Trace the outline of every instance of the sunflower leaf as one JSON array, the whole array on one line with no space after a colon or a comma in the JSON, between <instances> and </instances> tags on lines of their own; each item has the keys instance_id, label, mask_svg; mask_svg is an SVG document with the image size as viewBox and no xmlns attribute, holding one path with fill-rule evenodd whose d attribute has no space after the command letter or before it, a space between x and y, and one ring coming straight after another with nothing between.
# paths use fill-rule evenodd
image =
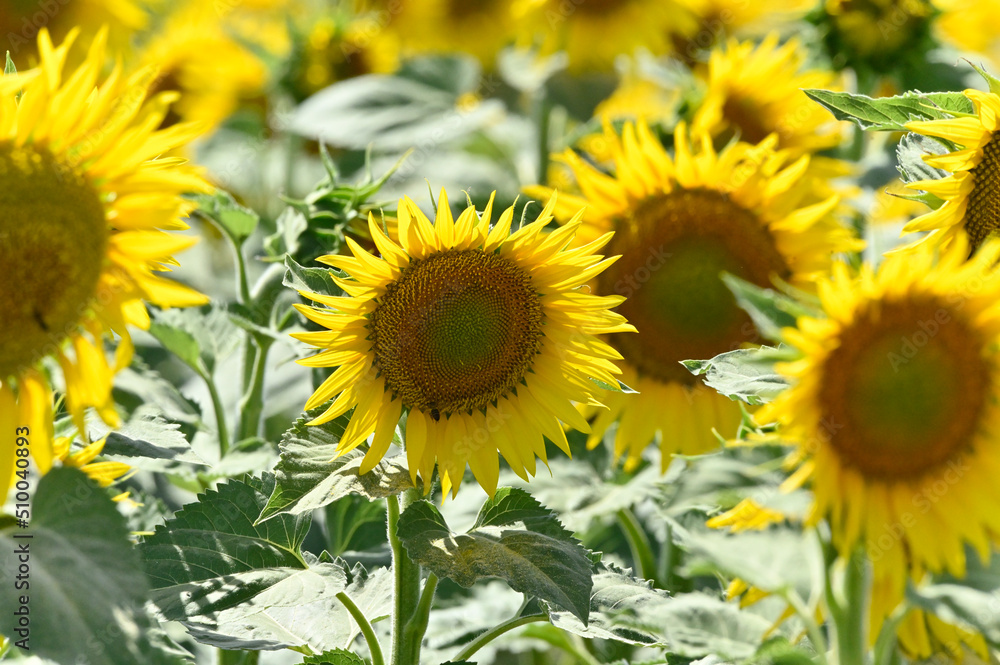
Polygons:
<instances>
[{"instance_id":1,"label":"sunflower leaf","mask_svg":"<svg viewBox=\"0 0 1000 665\"><path fill-rule=\"evenodd\" d=\"M397 533L413 560L431 569L440 577L446 577L467 588L484 578L501 578L515 590L538 598L568 611L586 626L589 614L593 564L585 548L566 531L552 512L542 506L525 491L511 488L500 488L481 510L473 528L465 534L452 533L440 512L430 503L422 501L411 504L399 519Z\"/></svg>"},{"instance_id":2,"label":"sunflower leaf","mask_svg":"<svg viewBox=\"0 0 1000 665\"><path fill-rule=\"evenodd\" d=\"M948 152L947 148L938 141L913 133L909 133L902 138L896 148L897 168L906 183L924 180L936 180L949 176L948 172L928 165L922 158L926 155L940 155Z\"/></svg>"},{"instance_id":3,"label":"sunflower leaf","mask_svg":"<svg viewBox=\"0 0 1000 665\"><path fill-rule=\"evenodd\" d=\"M214 194L195 194L192 198L198 203L199 207L194 213L198 217L210 221L228 236L238 248L254 231L259 223L259 217L256 212L236 202L232 195L223 190L217 190Z\"/></svg>"},{"instance_id":4,"label":"sunflower leaf","mask_svg":"<svg viewBox=\"0 0 1000 665\"><path fill-rule=\"evenodd\" d=\"M350 494L356 494L372 499L384 498L412 486L409 472L401 458L386 458L367 474L359 475L363 454L357 450L340 456L337 447L349 420L349 413L320 426L307 426L307 422L322 412L321 408L299 418L291 429L285 433L280 444L280 460L275 468L276 482L273 492L258 518L258 523L282 514L299 515L320 508Z\"/></svg>"},{"instance_id":5,"label":"sunflower leaf","mask_svg":"<svg viewBox=\"0 0 1000 665\"><path fill-rule=\"evenodd\" d=\"M336 598L336 594L347 589L372 617L385 615L388 573L368 574L359 567L349 571L342 560L320 559L300 551L310 523L310 515L283 515L258 526L252 522L264 507L275 485L272 475L240 481L231 481L201 495L198 502L189 504L138 547L153 586L152 599L165 619L181 621L197 641L216 647L230 649L272 649L307 646L316 651L346 647L358 633L346 610Z\"/></svg>"},{"instance_id":6,"label":"sunflower leaf","mask_svg":"<svg viewBox=\"0 0 1000 665\"><path fill-rule=\"evenodd\" d=\"M0 562L3 566L5 593L0 594L0 632L10 638L12 646L24 638L31 653L60 663L87 662L96 665L168 664L191 663L189 655L171 642L143 609L149 586L136 553L130 545L125 521L108 495L77 469L56 467L39 480L33 499L30 528L0 530ZM30 613L30 634L18 634L21 608ZM26 585L16 588L15 581Z\"/></svg>"},{"instance_id":7,"label":"sunflower leaf","mask_svg":"<svg viewBox=\"0 0 1000 665\"><path fill-rule=\"evenodd\" d=\"M4 75L16 75L17 71L16 67L11 57L9 49L6 53L5 62L5 66Z\"/></svg>"},{"instance_id":8,"label":"sunflower leaf","mask_svg":"<svg viewBox=\"0 0 1000 665\"><path fill-rule=\"evenodd\" d=\"M907 599L911 604L936 616L947 623L962 627L980 634L994 647L1000 646L1000 615L997 598L1000 594L1000 556L993 555L988 564L983 564L970 549L967 559L968 568L964 579L957 579L949 575L939 575L930 583L918 587L911 585L907 590ZM926 503L926 497L919 497Z\"/></svg>"},{"instance_id":9,"label":"sunflower leaf","mask_svg":"<svg viewBox=\"0 0 1000 665\"><path fill-rule=\"evenodd\" d=\"M920 93L915 91L892 97L872 98L864 95L817 89L804 89L805 94L824 106L839 120L851 120L865 130L882 131L906 131L905 124L914 120L930 120L950 117L954 114L965 114L974 112L972 104L961 92Z\"/></svg>"},{"instance_id":10,"label":"sunflower leaf","mask_svg":"<svg viewBox=\"0 0 1000 665\"><path fill-rule=\"evenodd\" d=\"M300 265L290 256L285 256L286 271L283 281L284 285L298 291L326 294L337 294L342 292L333 280L331 270L327 268L307 268Z\"/></svg>"},{"instance_id":11,"label":"sunflower leaf","mask_svg":"<svg viewBox=\"0 0 1000 665\"><path fill-rule=\"evenodd\" d=\"M341 649L334 649L320 654L307 657L302 661L302 665L366 665L364 660L359 656L351 652Z\"/></svg>"},{"instance_id":12,"label":"sunflower leaf","mask_svg":"<svg viewBox=\"0 0 1000 665\"><path fill-rule=\"evenodd\" d=\"M683 366L696 376L702 376L705 384L733 400L739 400L752 405L758 405L768 402L782 392L788 385L787 379L774 371L774 363L782 358L783 350L770 347L763 347L759 349L739 349L721 354L709 360L690 360L680 361Z\"/></svg>"},{"instance_id":13,"label":"sunflower leaf","mask_svg":"<svg viewBox=\"0 0 1000 665\"><path fill-rule=\"evenodd\" d=\"M790 298L772 289L765 289L727 273L723 273L722 280L733 294L739 306L748 313L760 335L769 340L777 342L782 340L781 329L785 327L794 327L799 316L809 315L808 310ZM752 343L758 341L749 336L745 341Z\"/></svg>"}]
</instances>

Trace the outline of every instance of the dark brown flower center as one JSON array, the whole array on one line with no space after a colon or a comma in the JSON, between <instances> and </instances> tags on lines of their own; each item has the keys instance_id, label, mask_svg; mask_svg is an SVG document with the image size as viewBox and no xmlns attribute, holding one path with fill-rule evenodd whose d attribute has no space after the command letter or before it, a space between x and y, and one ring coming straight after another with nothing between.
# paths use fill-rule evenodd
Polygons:
<instances>
[{"instance_id":1,"label":"dark brown flower center","mask_svg":"<svg viewBox=\"0 0 1000 665\"><path fill-rule=\"evenodd\" d=\"M839 344L822 364L819 395L821 436L827 437L844 465L854 468L868 478L892 480L914 479L939 468L969 448L979 426L990 385L990 369L982 357L984 342L951 305L929 297L871 304L840 335Z\"/></svg>"},{"instance_id":2,"label":"dark brown flower center","mask_svg":"<svg viewBox=\"0 0 1000 665\"><path fill-rule=\"evenodd\" d=\"M992 139L983 149L982 161L971 171L975 184L969 196L964 225L965 229L969 235L973 248L977 247L989 236L997 232L1000 227L1000 137L1000 132L995 132Z\"/></svg>"},{"instance_id":3,"label":"dark brown flower center","mask_svg":"<svg viewBox=\"0 0 1000 665\"><path fill-rule=\"evenodd\" d=\"M369 324L376 365L385 378L387 388L401 399L406 407L444 414L480 409L513 391L530 368L542 342L543 311L541 301L532 284L530 275L506 257L477 250L450 250L411 262L398 279L390 284L371 315Z\"/></svg>"},{"instance_id":4,"label":"dark brown flower center","mask_svg":"<svg viewBox=\"0 0 1000 665\"><path fill-rule=\"evenodd\" d=\"M76 328L82 316L92 304L104 262L108 239L108 226L103 205L93 187L70 166L60 163L50 154L32 147L16 147L8 143L0 143L0 263L3 275L0 285L0 379L19 373L21 369L56 351L60 342Z\"/></svg>"},{"instance_id":5,"label":"dark brown flower center","mask_svg":"<svg viewBox=\"0 0 1000 665\"><path fill-rule=\"evenodd\" d=\"M638 329L638 334L612 334L611 342L640 373L667 382L695 383L695 378L678 363L683 360L709 358L755 340L756 334L749 317L735 304L735 299L719 277L725 271L762 286L770 286L773 273L787 278L790 272L769 231L754 214L731 201L724 193L708 190L680 190L643 202L629 219L622 220L607 253L623 257L599 278L600 293L625 295L628 299L617 309Z\"/></svg>"}]
</instances>

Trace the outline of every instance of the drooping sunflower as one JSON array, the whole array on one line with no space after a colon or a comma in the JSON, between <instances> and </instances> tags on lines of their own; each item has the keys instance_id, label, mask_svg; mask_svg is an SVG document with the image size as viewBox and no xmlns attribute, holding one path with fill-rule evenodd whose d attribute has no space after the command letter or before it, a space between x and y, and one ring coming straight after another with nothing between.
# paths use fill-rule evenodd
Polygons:
<instances>
[{"instance_id":1,"label":"drooping sunflower","mask_svg":"<svg viewBox=\"0 0 1000 665\"><path fill-rule=\"evenodd\" d=\"M638 49L643 49L657 56L669 53L672 49L670 35L672 31L690 32L694 30L694 17L674 0L591 0L567 2L563 0L527 0L528 9L522 22L522 33L528 40L540 43L542 53L566 51L569 57L569 67L575 71L610 71L617 57L622 54L631 55Z\"/></svg>"},{"instance_id":2,"label":"drooping sunflower","mask_svg":"<svg viewBox=\"0 0 1000 665\"><path fill-rule=\"evenodd\" d=\"M987 561L1000 530L1000 495L993 480L1000 467L996 446L1000 417L997 397L1000 392L1000 313L995 306L1000 292L1000 276L995 267L1000 251L1000 243L989 242L969 261L965 236L958 236L935 262L935 248L925 246L915 252L889 255L876 272L866 265L855 277L840 263L817 287L825 318L799 318L797 329L785 329L785 339L802 354L800 359L776 367L793 385L755 414L758 423L778 423L783 437L797 443L788 460L788 489L810 483L815 498L806 522L829 521L834 545L846 556L862 545L874 566L871 614L875 636L881 622L902 600L908 578L920 581L926 571L965 576L967 544Z\"/></svg>"},{"instance_id":3,"label":"drooping sunflower","mask_svg":"<svg viewBox=\"0 0 1000 665\"><path fill-rule=\"evenodd\" d=\"M804 69L805 55L798 40L792 39L779 46L777 35L773 33L758 44L730 39L723 48L712 50L707 68L695 71L706 87L705 96L692 118L692 129L697 132L706 132L717 138L717 144L725 143L735 135L748 142L758 143L771 133L777 133L779 140L779 148L791 150L797 154L822 150L837 144L841 138L837 123L831 123L829 113L802 93L803 88L837 89L836 76L831 72L818 69Z\"/></svg>"},{"instance_id":4,"label":"drooping sunflower","mask_svg":"<svg viewBox=\"0 0 1000 665\"><path fill-rule=\"evenodd\" d=\"M661 446L664 469L672 453L696 454L714 448L718 442L711 429L733 433L741 417L738 405L704 386L679 363L687 359L706 359L757 340L754 327L719 277L723 270L762 286L771 286L773 275L804 287L818 273L829 268L834 253L858 249L858 242L829 215L839 201L836 195L806 206L800 203L813 197L812 189L802 185L810 161L806 155L791 163L787 154L776 152L774 134L759 144L735 143L717 154L707 133L695 135L693 149L684 123L675 131L675 156L671 157L644 122L625 125L621 138L609 124L604 131L614 162L614 175L604 174L571 150L558 157L572 168L583 196L562 195L556 216L568 220L572 210L586 206L584 240L612 231L616 232L608 251L623 258L597 278L595 288L601 296L622 295L629 297L619 310L637 327L639 335L615 335L608 340L625 358L623 380L640 394L609 394L601 399L610 409L598 413L588 444L595 447L611 424L620 419L615 440L616 455L627 455L626 469L638 463L645 447L656 439ZM548 188L528 188L532 195L546 195Z\"/></svg>"},{"instance_id":5,"label":"drooping sunflower","mask_svg":"<svg viewBox=\"0 0 1000 665\"><path fill-rule=\"evenodd\" d=\"M552 221L553 197L535 222L510 233L514 207L507 209L491 229L492 199L480 218L471 205L454 221L443 190L433 225L409 198L399 201L399 243L390 240L371 216L369 229L382 257L372 256L347 237L353 257L325 256L320 261L349 273L350 279L334 278L347 297L304 292L307 297L327 307L299 307L300 312L329 331L295 334L296 338L324 350L301 363L313 367L338 367L305 404L311 410L334 398L328 409L310 424L321 424L355 409L338 448L346 453L374 434L360 470L364 474L383 458L402 413L406 413L405 447L412 478L420 474L428 490L436 462L444 493L457 492L467 465L488 494L495 492L499 470L498 451L522 478L535 474L535 456L546 460L544 436L569 454L562 422L585 432L590 429L572 402L598 405L594 379L615 384L617 352L594 336L634 330L622 316L609 310L623 301L621 296L598 297L579 289L616 260L593 254L610 241L610 233L578 249L567 249L581 223L579 218L548 235L541 230Z\"/></svg>"},{"instance_id":6,"label":"drooping sunflower","mask_svg":"<svg viewBox=\"0 0 1000 665\"><path fill-rule=\"evenodd\" d=\"M950 244L957 236L967 234L973 251L1000 228L1000 139L1000 95L971 89L964 92L975 108L975 116L906 123L906 128L919 134L944 138L961 145L962 150L941 155L928 155L923 158L928 165L953 172L950 176L937 180L918 181L907 184L908 188L926 191L946 201L940 207L913 220L903 227L903 232L931 231L920 243Z\"/></svg>"},{"instance_id":7,"label":"drooping sunflower","mask_svg":"<svg viewBox=\"0 0 1000 665\"><path fill-rule=\"evenodd\" d=\"M157 156L189 141L196 132L184 124L157 132L173 95L165 94L147 99L146 91L157 72L147 68L127 77L118 66L99 84L105 65L105 34L99 33L81 66L64 77L63 70L75 33L56 49L44 29L38 37L39 68L0 78L0 210L0 264L5 272L0 292L0 434L3 456L13 455L15 427L30 427L32 452L40 472L45 473L53 462L53 399L50 378L55 367L60 368L66 407L83 433L85 409L92 406L109 425L119 422L111 398L112 375L130 361L132 350L128 326L144 328L150 323L144 301L164 307L204 304L206 297L158 274L177 264L172 255L192 245L197 239L168 232L187 228L182 219L193 205L179 197L181 193L208 189L196 170L177 159L161 159ZM115 336L120 339L113 364L105 357L104 341Z\"/></svg>"}]
</instances>

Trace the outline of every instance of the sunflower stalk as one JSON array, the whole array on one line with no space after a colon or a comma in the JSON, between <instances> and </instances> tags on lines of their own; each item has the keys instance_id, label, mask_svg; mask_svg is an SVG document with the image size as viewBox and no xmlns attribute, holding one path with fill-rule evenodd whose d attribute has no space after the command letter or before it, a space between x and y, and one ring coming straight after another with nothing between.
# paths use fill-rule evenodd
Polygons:
<instances>
[{"instance_id":1,"label":"sunflower stalk","mask_svg":"<svg viewBox=\"0 0 1000 665\"><path fill-rule=\"evenodd\" d=\"M617 515L619 523L626 537L637 571L642 578L654 581L656 580L657 567L656 562L649 539L635 515L630 509L626 508L618 511Z\"/></svg>"},{"instance_id":2,"label":"sunflower stalk","mask_svg":"<svg viewBox=\"0 0 1000 665\"><path fill-rule=\"evenodd\" d=\"M420 566L411 560L397 534L397 525L401 512L412 503L420 499L420 491L416 489L408 489L398 496L392 495L386 498L387 506L387 534L392 554L392 565L394 577L394 603L392 617L392 637L390 665L408 665L415 662L410 659L412 653L418 653L406 638L413 636L406 630L417 612L420 599ZM416 638L422 641L423 634Z\"/></svg>"},{"instance_id":3,"label":"sunflower stalk","mask_svg":"<svg viewBox=\"0 0 1000 665\"><path fill-rule=\"evenodd\" d=\"M867 596L866 564L864 550L857 548L846 563L840 603L829 597L835 592L831 584L826 587L836 641L836 664L841 665L864 665L866 640L865 631Z\"/></svg>"},{"instance_id":4,"label":"sunflower stalk","mask_svg":"<svg viewBox=\"0 0 1000 665\"><path fill-rule=\"evenodd\" d=\"M529 615L515 617L506 621L483 633L472 642L467 645L453 660L457 662L465 661L472 656L482 648L497 638L510 631L521 626L531 623L548 621L548 615L540 613Z\"/></svg>"}]
</instances>

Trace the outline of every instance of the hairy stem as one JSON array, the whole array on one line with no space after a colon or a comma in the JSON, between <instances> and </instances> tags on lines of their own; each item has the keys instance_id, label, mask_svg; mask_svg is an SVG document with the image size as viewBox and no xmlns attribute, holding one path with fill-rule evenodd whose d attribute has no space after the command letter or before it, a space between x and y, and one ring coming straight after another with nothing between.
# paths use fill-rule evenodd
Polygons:
<instances>
[{"instance_id":1,"label":"hairy stem","mask_svg":"<svg viewBox=\"0 0 1000 665\"><path fill-rule=\"evenodd\" d=\"M349 596L343 592L339 592L336 596L347 609L359 626L369 648L372 660L372 665L384 665L384 657L379 643L371 624L365 616Z\"/></svg>"},{"instance_id":2,"label":"hairy stem","mask_svg":"<svg viewBox=\"0 0 1000 665\"><path fill-rule=\"evenodd\" d=\"M548 617L544 614L541 613L513 618L498 625L482 634L466 646L453 660L459 662L466 660L487 644L491 642L500 636L516 628L531 623L548 621Z\"/></svg>"}]
</instances>

